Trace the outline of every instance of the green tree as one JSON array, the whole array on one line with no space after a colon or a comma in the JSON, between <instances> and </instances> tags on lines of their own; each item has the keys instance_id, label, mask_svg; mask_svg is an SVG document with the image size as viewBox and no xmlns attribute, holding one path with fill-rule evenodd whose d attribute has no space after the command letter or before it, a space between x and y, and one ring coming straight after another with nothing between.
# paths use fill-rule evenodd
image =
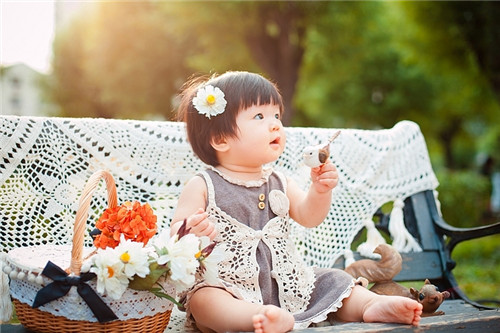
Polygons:
<instances>
[{"instance_id":1,"label":"green tree","mask_svg":"<svg viewBox=\"0 0 500 333\"><path fill-rule=\"evenodd\" d=\"M282 92L286 109L284 123L289 124L294 116L293 100L305 46L305 33L308 26L321 11L325 3L295 2L142 2L138 3L99 3L95 11L79 24L75 24L71 31L58 37L55 60L58 65L56 85L56 99L70 115L93 115L106 117L127 116L140 117L145 114L165 113L180 84L193 70L205 73L242 69L262 72L278 84ZM79 45L71 45L75 39L80 40ZM89 92L80 90L84 85Z\"/></svg>"},{"instance_id":2,"label":"green tree","mask_svg":"<svg viewBox=\"0 0 500 333\"><path fill-rule=\"evenodd\" d=\"M85 56L84 41L83 33L85 28L84 22L80 20L76 20L68 30L58 32L53 45L54 55L52 63L53 71L53 78L50 82L49 89L50 98L60 107L59 116L73 116L77 117L90 116L105 117L103 107L95 97L95 86L87 82L84 65L86 60Z\"/></svg>"},{"instance_id":3,"label":"green tree","mask_svg":"<svg viewBox=\"0 0 500 333\"><path fill-rule=\"evenodd\" d=\"M500 48L498 42L500 27L498 20L493 19L500 8L499 3L477 1L473 2L401 2L402 14L413 22L413 30L408 36L405 49L411 54L410 58L421 63L421 67L427 72L427 76L432 78L434 89L438 94L433 102L433 110L432 117L420 119L420 123L427 129L431 136L437 138L443 148L444 165L453 169L471 167L474 162L475 145L472 143L488 132L491 123L497 121L500 110L498 102L499 91L495 87L499 71Z\"/></svg>"},{"instance_id":4,"label":"green tree","mask_svg":"<svg viewBox=\"0 0 500 333\"><path fill-rule=\"evenodd\" d=\"M95 7L89 15L80 18L67 31L59 32L55 45L54 67L55 83L53 90L55 99L61 106L64 115L78 116L146 118L155 115L167 115L171 109L172 96L177 92L179 80L186 76L187 70L184 64L183 51L166 23L170 18L157 9L158 4L147 2L117 3L113 2L94 3Z\"/></svg>"},{"instance_id":5,"label":"green tree","mask_svg":"<svg viewBox=\"0 0 500 333\"><path fill-rule=\"evenodd\" d=\"M434 54L437 50L450 61L454 61L456 65L463 65L470 61L466 58L472 54L475 62L489 82L496 96L500 101L500 20L500 3L493 1L450 1L452 2L414 3L405 4L409 14L417 21L422 28L427 28L428 38L431 42L439 43L440 41L445 42L447 47L442 46L436 50L432 50Z\"/></svg>"},{"instance_id":6,"label":"green tree","mask_svg":"<svg viewBox=\"0 0 500 333\"><path fill-rule=\"evenodd\" d=\"M430 104L430 97L433 93L431 84L417 65L407 62L394 43L393 22L389 20L391 8L380 2L359 2L353 3L333 2L329 4L327 13L319 19L310 31L304 65L302 72L297 102L303 112L299 121L312 126L353 127L389 127L399 120L411 118L421 114L426 114Z\"/></svg>"},{"instance_id":7,"label":"green tree","mask_svg":"<svg viewBox=\"0 0 500 333\"><path fill-rule=\"evenodd\" d=\"M283 120L285 124L290 124L295 115L295 107L293 102L306 43L306 33L308 28L323 11L326 6L324 2L189 2L185 3L164 3L164 10L171 14L176 13L175 17L185 17L190 15L190 21L178 21L176 28L184 38L190 41L191 48L186 55L188 64L194 69L205 73L210 72L222 72L228 70L251 70L262 72L269 78L277 83L283 96L286 112Z\"/></svg>"},{"instance_id":8,"label":"green tree","mask_svg":"<svg viewBox=\"0 0 500 333\"><path fill-rule=\"evenodd\" d=\"M301 72L296 103L301 112L295 123L313 126L352 127L373 128L390 126L402 119L414 120L420 125L432 147L437 147L437 151L445 157L439 160L449 168L459 168L470 167L474 162L475 146L473 142L486 131L498 112L499 105L492 97L492 91L468 44L458 28L450 13L443 9L449 3L418 2L331 2L325 15L320 17L308 31L307 47Z\"/></svg>"}]
</instances>

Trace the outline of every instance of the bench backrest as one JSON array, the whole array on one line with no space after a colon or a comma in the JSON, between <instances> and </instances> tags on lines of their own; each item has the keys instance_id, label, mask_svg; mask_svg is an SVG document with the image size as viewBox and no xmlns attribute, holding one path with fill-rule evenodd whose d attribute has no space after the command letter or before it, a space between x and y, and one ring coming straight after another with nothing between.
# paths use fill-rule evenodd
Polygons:
<instances>
[{"instance_id":1,"label":"bench backrest","mask_svg":"<svg viewBox=\"0 0 500 333\"><path fill-rule=\"evenodd\" d=\"M183 124L172 122L75 118L52 118L0 116L0 250L5 252L12 248L49 242L60 243L71 243L72 227L80 194L89 176L98 169L108 169L116 180L119 202L137 200L150 203L158 216L161 227L168 226L184 183L205 166L194 156L186 139ZM363 227L370 224L378 208L397 199L404 200L422 191L435 189L438 183L432 169L424 139L417 124L403 120L390 129L378 130L343 129L341 134L332 145L332 159L340 172L340 181L333 193L332 207L326 221L315 229L305 229L294 224L293 237L308 263L329 268L349 249L354 238ZM302 163L302 151L306 146L326 142L337 129L315 128L286 128L287 143L285 152L275 164L276 168L305 188L309 185L309 169ZM104 183L102 188L95 193L89 218L89 230L107 204Z\"/></svg>"}]
</instances>

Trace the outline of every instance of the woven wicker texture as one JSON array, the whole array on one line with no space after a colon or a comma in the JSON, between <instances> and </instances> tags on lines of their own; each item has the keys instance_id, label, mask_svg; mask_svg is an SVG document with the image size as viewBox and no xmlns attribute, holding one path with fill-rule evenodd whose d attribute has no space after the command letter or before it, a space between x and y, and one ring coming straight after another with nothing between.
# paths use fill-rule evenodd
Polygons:
<instances>
[{"instance_id":1,"label":"woven wicker texture","mask_svg":"<svg viewBox=\"0 0 500 333\"><path fill-rule=\"evenodd\" d=\"M121 321L115 321L103 324L96 322L87 322L70 320L62 316L56 316L38 309L34 309L30 306L24 303L14 300L16 313L21 323L27 328L34 331L44 333L65 332L71 333L92 332L114 333L133 332L164 332L169 322L171 312L158 313L155 315L146 317L139 319L130 319L125 322Z\"/></svg>"}]
</instances>

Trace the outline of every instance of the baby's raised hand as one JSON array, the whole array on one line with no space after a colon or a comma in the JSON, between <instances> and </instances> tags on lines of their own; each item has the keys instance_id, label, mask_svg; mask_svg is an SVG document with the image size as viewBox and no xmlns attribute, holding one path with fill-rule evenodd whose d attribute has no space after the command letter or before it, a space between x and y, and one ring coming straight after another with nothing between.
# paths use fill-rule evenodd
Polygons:
<instances>
[{"instance_id":1,"label":"baby's raised hand","mask_svg":"<svg viewBox=\"0 0 500 333\"><path fill-rule=\"evenodd\" d=\"M338 173L336 168L334 164L328 159L325 163L318 167L311 168L311 176L312 182L314 187L318 193L324 193L329 191L336 187L338 183Z\"/></svg>"},{"instance_id":2,"label":"baby's raised hand","mask_svg":"<svg viewBox=\"0 0 500 333\"><path fill-rule=\"evenodd\" d=\"M204 236L209 237L211 241L216 237L216 229L214 223L208 219L208 213L204 211L201 207L196 213L192 215L187 218L187 228L190 228L190 232L194 234L199 237Z\"/></svg>"}]
</instances>

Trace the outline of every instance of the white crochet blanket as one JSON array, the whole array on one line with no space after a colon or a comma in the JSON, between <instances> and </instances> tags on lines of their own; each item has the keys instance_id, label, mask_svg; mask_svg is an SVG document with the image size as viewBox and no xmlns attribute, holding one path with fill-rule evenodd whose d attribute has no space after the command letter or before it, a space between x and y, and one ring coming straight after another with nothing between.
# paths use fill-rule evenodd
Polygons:
<instances>
[{"instance_id":1,"label":"white crochet blanket","mask_svg":"<svg viewBox=\"0 0 500 333\"><path fill-rule=\"evenodd\" d=\"M168 226L179 195L185 182L205 167L193 154L187 142L183 123L148 121L0 116L0 253L14 248L48 243L67 244L71 242L72 228L80 194L85 183L92 173L99 169L109 169L117 183L118 201L137 200L150 203L158 217L160 227ZM293 233L298 247L308 264L329 267L350 248L351 241L364 226L371 228L373 214L384 203L403 199L419 191L436 188L438 183L431 166L425 141L418 125L409 121L402 121L389 130L366 130L344 129L331 146L331 157L340 172L340 183L333 192L332 208L326 220L318 228L306 229L295 225ZM275 167L293 179L304 189L309 185L309 168L302 163L302 151L306 146L326 142L336 130L320 128L287 128L287 147L281 158L275 163ZM93 224L106 206L105 185L94 194L88 225L89 230L93 228ZM412 239L405 239L400 250L419 249ZM403 227L400 233L412 238ZM90 237L86 244L91 246ZM173 325L178 325L173 317Z\"/></svg>"}]
</instances>

